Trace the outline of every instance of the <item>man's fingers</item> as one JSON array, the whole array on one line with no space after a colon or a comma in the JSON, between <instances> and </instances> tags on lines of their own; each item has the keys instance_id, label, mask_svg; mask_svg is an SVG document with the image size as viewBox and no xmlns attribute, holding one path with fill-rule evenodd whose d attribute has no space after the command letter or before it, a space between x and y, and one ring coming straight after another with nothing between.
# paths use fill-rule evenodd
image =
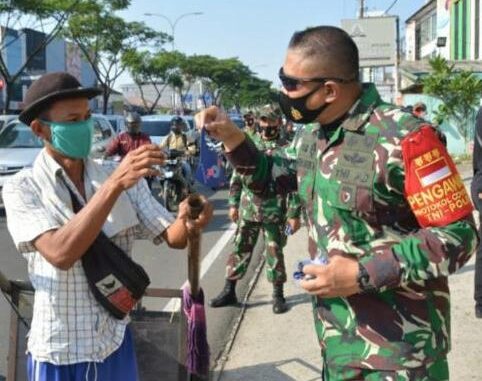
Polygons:
<instances>
[{"instance_id":1,"label":"man's fingers","mask_svg":"<svg viewBox=\"0 0 482 381\"><path fill-rule=\"evenodd\" d=\"M196 220L190 222L192 225L198 228L202 228L208 224L212 218L213 212L213 208L212 204L208 202L206 198L204 196L200 196L203 202L203 209Z\"/></svg>"},{"instance_id":2,"label":"man's fingers","mask_svg":"<svg viewBox=\"0 0 482 381\"><path fill-rule=\"evenodd\" d=\"M144 177L150 177L159 176L160 174L161 173L157 170L152 168L144 168L137 170L132 173L132 177L130 178L138 180Z\"/></svg>"},{"instance_id":3,"label":"man's fingers","mask_svg":"<svg viewBox=\"0 0 482 381\"><path fill-rule=\"evenodd\" d=\"M316 278L312 278L314 279L304 279L300 281L300 286L306 291L311 294L315 294L317 295L328 292L328 286L325 282L320 282L320 279Z\"/></svg>"},{"instance_id":4,"label":"man's fingers","mask_svg":"<svg viewBox=\"0 0 482 381\"><path fill-rule=\"evenodd\" d=\"M140 160L136 161L131 164L131 168L135 169L133 170L138 170L143 168L147 168L151 167L155 165L163 165L164 161L163 159L157 158L147 157Z\"/></svg>"},{"instance_id":5,"label":"man's fingers","mask_svg":"<svg viewBox=\"0 0 482 381\"><path fill-rule=\"evenodd\" d=\"M323 274L323 273L325 270L326 266L310 264L304 266L302 271L303 271L304 274L315 275Z\"/></svg>"}]
</instances>

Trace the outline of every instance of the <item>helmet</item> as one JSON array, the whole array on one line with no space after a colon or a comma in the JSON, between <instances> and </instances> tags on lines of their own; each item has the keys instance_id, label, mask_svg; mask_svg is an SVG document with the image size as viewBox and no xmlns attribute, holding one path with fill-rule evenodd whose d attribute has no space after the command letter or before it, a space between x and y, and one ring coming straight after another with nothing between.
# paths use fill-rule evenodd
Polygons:
<instances>
[{"instance_id":1,"label":"helmet","mask_svg":"<svg viewBox=\"0 0 482 381\"><path fill-rule=\"evenodd\" d=\"M171 118L171 125L176 125L180 124L180 125L184 124L184 120L180 117L178 116Z\"/></svg>"},{"instance_id":2,"label":"helmet","mask_svg":"<svg viewBox=\"0 0 482 381\"><path fill-rule=\"evenodd\" d=\"M126 123L141 123L141 118L139 114L135 112L129 112L126 116Z\"/></svg>"}]
</instances>

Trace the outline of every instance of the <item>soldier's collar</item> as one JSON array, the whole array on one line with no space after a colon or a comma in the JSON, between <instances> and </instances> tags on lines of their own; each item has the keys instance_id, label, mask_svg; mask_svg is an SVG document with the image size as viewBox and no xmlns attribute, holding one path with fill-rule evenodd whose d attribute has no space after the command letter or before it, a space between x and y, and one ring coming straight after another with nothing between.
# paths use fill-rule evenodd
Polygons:
<instances>
[{"instance_id":1,"label":"soldier's collar","mask_svg":"<svg viewBox=\"0 0 482 381\"><path fill-rule=\"evenodd\" d=\"M341 126L344 129L350 131L358 131L362 126L366 124L376 106L382 101L376 89L374 84L368 83L364 83L362 91L360 98L356 101L347 114L347 117Z\"/></svg>"}]
</instances>

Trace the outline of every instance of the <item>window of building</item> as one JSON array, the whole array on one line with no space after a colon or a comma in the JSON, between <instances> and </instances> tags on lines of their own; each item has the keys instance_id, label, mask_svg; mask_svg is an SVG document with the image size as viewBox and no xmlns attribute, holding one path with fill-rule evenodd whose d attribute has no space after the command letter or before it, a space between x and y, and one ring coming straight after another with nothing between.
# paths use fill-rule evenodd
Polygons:
<instances>
[{"instance_id":1,"label":"window of building","mask_svg":"<svg viewBox=\"0 0 482 381\"><path fill-rule=\"evenodd\" d=\"M437 35L437 25L436 12L423 19L420 23L421 45L425 45L431 42L436 39Z\"/></svg>"}]
</instances>

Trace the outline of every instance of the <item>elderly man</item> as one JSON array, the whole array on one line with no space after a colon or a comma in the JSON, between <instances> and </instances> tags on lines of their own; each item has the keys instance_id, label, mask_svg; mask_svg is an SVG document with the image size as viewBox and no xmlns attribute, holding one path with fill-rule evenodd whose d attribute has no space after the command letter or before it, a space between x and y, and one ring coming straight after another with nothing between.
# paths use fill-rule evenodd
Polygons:
<instances>
[{"instance_id":1,"label":"elderly man","mask_svg":"<svg viewBox=\"0 0 482 381\"><path fill-rule=\"evenodd\" d=\"M229 159L243 178L243 182L258 194L273 186L280 193L298 190L307 211L309 236L308 250L314 263L303 268L307 278L300 282L304 289L315 296L313 302L316 331L321 346L324 365L324 380L449 380L447 354L450 348L450 297L447 277L466 263L475 250L477 237L470 201L453 163L433 128L418 118L382 101L374 85L359 83L358 48L346 32L336 27L320 26L295 33L292 38L279 77L283 86L279 97L280 105L287 118L306 125L283 155L267 156L262 154L219 109L212 107L197 115L197 123L216 139L223 141Z\"/></svg>"},{"instance_id":2,"label":"elderly man","mask_svg":"<svg viewBox=\"0 0 482 381\"><path fill-rule=\"evenodd\" d=\"M30 381L119 380L138 381L136 359L127 319L116 319L98 303L90 291L81 259L102 230L111 241L126 253L130 255L137 231L143 231L156 245L164 241L172 248L182 248L186 246L188 230L187 205L183 204L175 220L151 195L143 177L155 175L152 165L161 165L165 159L161 150L156 145L144 145L129 152L117 167L112 164L98 164L89 158L94 127L88 100L101 92L96 88L85 88L70 74L59 72L44 75L31 85L24 100L25 107L18 119L31 127L33 133L44 141L45 146L36 159L32 168L22 170L5 185L3 192L8 228L17 248L27 260L29 276L35 290L32 325L28 340L28 376ZM195 223L202 226L210 219L211 209L209 204ZM83 207L77 213L73 212L74 197Z\"/></svg>"}]
</instances>

